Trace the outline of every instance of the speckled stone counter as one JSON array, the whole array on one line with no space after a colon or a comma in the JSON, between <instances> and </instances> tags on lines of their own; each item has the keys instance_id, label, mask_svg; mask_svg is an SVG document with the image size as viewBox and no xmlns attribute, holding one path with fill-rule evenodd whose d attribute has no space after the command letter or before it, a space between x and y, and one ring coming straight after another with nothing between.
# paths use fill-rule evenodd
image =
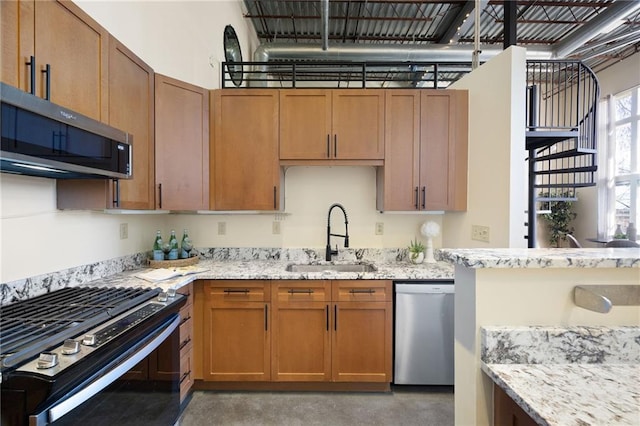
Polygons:
<instances>
[{"instance_id":1,"label":"speckled stone counter","mask_svg":"<svg viewBox=\"0 0 640 426\"><path fill-rule=\"evenodd\" d=\"M446 262L426 263L414 265L408 261L406 249L342 249L332 263L365 263L374 265L377 271L360 273L348 272L287 272L286 267L290 264L317 264L328 263L323 260L324 251L308 249L248 248L212 248L200 250L200 261L197 266L208 270L198 274L184 276L159 282L149 282L136 277L136 274L147 269L145 265L148 254L143 253L47 274L7 283L0 284L0 306L66 287L82 285L105 286L178 288L191 282L196 279L282 279L371 279L412 280L453 279L453 266Z\"/></svg>"},{"instance_id":2,"label":"speckled stone counter","mask_svg":"<svg viewBox=\"0 0 640 426\"><path fill-rule=\"evenodd\" d=\"M575 286L624 286L640 284L640 249L630 248L558 249L442 249L439 254L442 259L451 262L455 269L455 350L455 421L457 425L491 425L492 381L484 372L481 357L481 327L501 325L518 326L640 326L640 307L629 305L614 305L607 314L586 309L574 303ZM539 352L530 347L532 357ZM574 352L568 351L569 356L575 356Z\"/></svg>"},{"instance_id":3,"label":"speckled stone counter","mask_svg":"<svg viewBox=\"0 0 640 426\"><path fill-rule=\"evenodd\" d=\"M470 268L640 268L640 248L592 248L578 249L556 248L547 248L543 249L443 249L438 252L442 260Z\"/></svg>"},{"instance_id":4,"label":"speckled stone counter","mask_svg":"<svg viewBox=\"0 0 640 426\"><path fill-rule=\"evenodd\" d=\"M575 327L482 327L482 370L499 386L533 419L540 425L578 426L587 425L640 425L640 327Z\"/></svg>"}]
</instances>

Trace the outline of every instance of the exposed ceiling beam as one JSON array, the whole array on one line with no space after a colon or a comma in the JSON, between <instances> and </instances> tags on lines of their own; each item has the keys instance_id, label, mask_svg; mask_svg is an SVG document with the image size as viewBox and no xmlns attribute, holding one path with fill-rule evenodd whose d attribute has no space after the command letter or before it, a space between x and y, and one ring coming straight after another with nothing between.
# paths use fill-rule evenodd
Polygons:
<instances>
[{"instance_id":1,"label":"exposed ceiling beam","mask_svg":"<svg viewBox=\"0 0 640 426\"><path fill-rule=\"evenodd\" d=\"M356 18L350 18L366 21L432 21L433 17L410 17L394 16L396 17L388 16L361 16ZM267 15L251 14L248 13L243 16L247 18L282 19L316 20L321 19L321 15L286 15L282 14L278 15L272 14ZM351 19L347 16L330 16L329 19L334 20L344 20Z\"/></svg>"},{"instance_id":2,"label":"exposed ceiling beam","mask_svg":"<svg viewBox=\"0 0 640 426\"><path fill-rule=\"evenodd\" d=\"M442 25L445 25L446 31L438 38L437 43L442 44L446 44L450 42L456 33L458 27L460 27L464 21L470 14L474 7L474 0L468 0L460 9L456 15L449 21L445 20Z\"/></svg>"}]
</instances>

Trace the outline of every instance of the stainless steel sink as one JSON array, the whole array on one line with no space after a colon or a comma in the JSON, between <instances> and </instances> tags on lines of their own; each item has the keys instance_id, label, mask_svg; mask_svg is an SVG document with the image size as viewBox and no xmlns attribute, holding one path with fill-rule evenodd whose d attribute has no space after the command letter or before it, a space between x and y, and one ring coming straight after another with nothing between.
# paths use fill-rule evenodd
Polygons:
<instances>
[{"instance_id":1,"label":"stainless steel sink","mask_svg":"<svg viewBox=\"0 0 640 426\"><path fill-rule=\"evenodd\" d=\"M286 271L293 272L364 272L373 272L378 271L376 267L370 264L290 264L286 267Z\"/></svg>"}]
</instances>

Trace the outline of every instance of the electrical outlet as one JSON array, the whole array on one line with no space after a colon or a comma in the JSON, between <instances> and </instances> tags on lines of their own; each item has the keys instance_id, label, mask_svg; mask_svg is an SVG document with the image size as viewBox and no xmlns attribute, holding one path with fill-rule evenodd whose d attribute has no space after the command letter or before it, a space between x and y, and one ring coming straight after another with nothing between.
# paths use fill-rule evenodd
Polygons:
<instances>
[{"instance_id":1,"label":"electrical outlet","mask_svg":"<svg viewBox=\"0 0 640 426\"><path fill-rule=\"evenodd\" d=\"M218 235L226 235L226 222L218 222Z\"/></svg>"},{"instance_id":2,"label":"electrical outlet","mask_svg":"<svg viewBox=\"0 0 640 426\"><path fill-rule=\"evenodd\" d=\"M281 223L278 221L273 221L272 224L272 234L277 235L281 233Z\"/></svg>"},{"instance_id":3,"label":"electrical outlet","mask_svg":"<svg viewBox=\"0 0 640 426\"><path fill-rule=\"evenodd\" d=\"M129 238L128 237L128 223L121 223L119 232L120 238L121 240Z\"/></svg>"},{"instance_id":4,"label":"electrical outlet","mask_svg":"<svg viewBox=\"0 0 640 426\"><path fill-rule=\"evenodd\" d=\"M472 225L471 235L471 239L473 240L485 242L490 242L490 229L488 226Z\"/></svg>"},{"instance_id":5,"label":"electrical outlet","mask_svg":"<svg viewBox=\"0 0 640 426\"><path fill-rule=\"evenodd\" d=\"M376 222L375 227L375 235L383 235L384 233L384 223L382 222Z\"/></svg>"}]
</instances>

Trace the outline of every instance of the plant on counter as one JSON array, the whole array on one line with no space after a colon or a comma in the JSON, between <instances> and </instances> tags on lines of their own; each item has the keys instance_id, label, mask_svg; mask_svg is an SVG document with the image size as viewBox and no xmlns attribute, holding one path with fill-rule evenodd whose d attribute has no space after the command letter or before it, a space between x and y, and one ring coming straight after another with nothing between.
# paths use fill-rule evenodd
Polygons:
<instances>
[{"instance_id":1,"label":"plant on counter","mask_svg":"<svg viewBox=\"0 0 640 426\"><path fill-rule=\"evenodd\" d=\"M543 214L543 219L547 222L549 230L549 240L550 244L556 247L560 247L560 241L567 241L566 234L574 232L574 228L570 226L571 221L576 218L577 214L570 209L572 209L573 201L562 200L560 201L549 201L549 207L550 213ZM565 193L555 195L559 197L569 197L569 194ZM541 195L546 196L546 194L542 194Z\"/></svg>"},{"instance_id":2,"label":"plant on counter","mask_svg":"<svg viewBox=\"0 0 640 426\"><path fill-rule=\"evenodd\" d=\"M410 256L411 263L420 263L424 260L424 256L425 246L422 242L417 240L417 238L410 242L410 244L408 248Z\"/></svg>"}]
</instances>

